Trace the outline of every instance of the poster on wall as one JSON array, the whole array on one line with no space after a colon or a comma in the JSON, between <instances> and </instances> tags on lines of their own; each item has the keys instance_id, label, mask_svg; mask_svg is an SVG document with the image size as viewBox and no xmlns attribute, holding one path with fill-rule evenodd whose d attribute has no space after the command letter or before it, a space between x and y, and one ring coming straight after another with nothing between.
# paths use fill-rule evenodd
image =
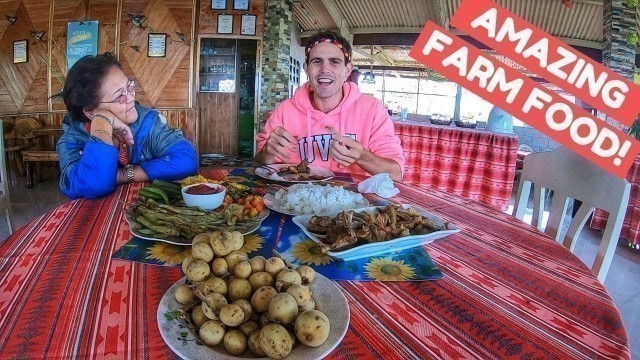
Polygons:
<instances>
[{"instance_id":1,"label":"poster on wall","mask_svg":"<svg viewBox=\"0 0 640 360\"><path fill-rule=\"evenodd\" d=\"M148 57L165 57L166 53L167 33L149 33L148 36Z\"/></svg>"},{"instance_id":2,"label":"poster on wall","mask_svg":"<svg viewBox=\"0 0 640 360\"><path fill-rule=\"evenodd\" d=\"M13 42L13 63L24 63L28 62L28 40L18 40Z\"/></svg>"},{"instance_id":3,"label":"poster on wall","mask_svg":"<svg viewBox=\"0 0 640 360\"><path fill-rule=\"evenodd\" d=\"M67 26L67 47L66 51L67 63L67 71L82 57L88 55L97 55L98 51L98 20L93 21L89 21L69 22Z\"/></svg>"},{"instance_id":4,"label":"poster on wall","mask_svg":"<svg viewBox=\"0 0 640 360\"><path fill-rule=\"evenodd\" d=\"M218 14L218 23L217 32L220 34L232 34L233 32L233 15L222 14Z\"/></svg>"},{"instance_id":5,"label":"poster on wall","mask_svg":"<svg viewBox=\"0 0 640 360\"><path fill-rule=\"evenodd\" d=\"M241 20L241 35L248 35L255 36L256 34L256 22L257 16L255 15L242 15Z\"/></svg>"}]
</instances>

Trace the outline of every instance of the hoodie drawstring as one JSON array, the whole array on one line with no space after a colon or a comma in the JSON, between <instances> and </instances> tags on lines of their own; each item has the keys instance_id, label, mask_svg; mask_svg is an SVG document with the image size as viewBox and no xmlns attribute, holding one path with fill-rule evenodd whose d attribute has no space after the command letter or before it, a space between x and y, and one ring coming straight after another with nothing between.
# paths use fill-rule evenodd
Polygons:
<instances>
[{"instance_id":1,"label":"hoodie drawstring","mask_svg":"<svg viewBox=\"0 0 640 360\"><path fill-rule=\"evenodd\" d=\"M309 108L307 108L306 111L306 122L307 134L306 138L307 144L307 150L306 159L312 160L313 150L313 145L312 143L313 139L311 136L311 112ZM300 159L303 160L305 159Z\"/></svg>"}]
</instances>

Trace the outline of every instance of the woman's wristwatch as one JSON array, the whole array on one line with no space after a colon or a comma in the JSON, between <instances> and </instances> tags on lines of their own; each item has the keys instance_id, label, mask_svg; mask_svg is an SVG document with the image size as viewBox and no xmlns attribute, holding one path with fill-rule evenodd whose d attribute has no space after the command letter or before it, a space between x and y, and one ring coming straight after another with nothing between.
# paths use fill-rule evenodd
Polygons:
<instances>
[{"instance_id":1,"label":"woman's wristwatch","mask_svg":"<svg viewBox=\"0 0 640 360\"><path fill-rule=\"evenodd\" d=\"M125 166L125 169L128 183L134 182L134 165L129 164Z\"/></svg>"}]
</instances>

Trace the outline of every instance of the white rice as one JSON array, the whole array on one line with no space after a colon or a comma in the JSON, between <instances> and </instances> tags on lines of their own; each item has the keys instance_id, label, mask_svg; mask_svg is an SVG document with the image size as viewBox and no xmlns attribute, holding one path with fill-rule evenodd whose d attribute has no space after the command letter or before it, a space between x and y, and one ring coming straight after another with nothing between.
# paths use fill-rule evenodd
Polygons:
<instances>
[{"instance_id":1,"label":"white rice","mask_svg":"<svg viewBox=\"0 0 640 360\"><path fill-rule=\"evenodd\" d=\"M275 205L289 212L299 214L325 214L362 207L366 205L366 201L362 195L358 193L346 190L341 187L313 185L314 184L296 184L289 187L288 190L278 190L275 195Z\"/></svg>"}]
</instances>

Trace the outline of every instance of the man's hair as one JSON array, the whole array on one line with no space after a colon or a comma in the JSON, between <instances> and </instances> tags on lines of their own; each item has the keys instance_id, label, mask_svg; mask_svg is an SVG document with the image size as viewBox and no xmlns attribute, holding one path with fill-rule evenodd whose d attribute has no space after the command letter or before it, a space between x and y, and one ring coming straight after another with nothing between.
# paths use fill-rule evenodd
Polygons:
<instances>
[{"instance_id":1,"label":"man's hair","mask_svg":"<svg viewBox=\"0 0 640 360\"><path fill-rule=\"evenodd\" d=\"M352 50L351 46L347 40L339 34L336 33L329 30L322 30L312 36L307 42L305 49L305 61L308 65L309 61L309 55L312 48L316 45L322 42L329 42L334 44L339 47L342 51L344 55L345 61L345 65L351 62L352 56Z\"/></svg>"},{"instance_id":2,"label":"man's hair","mask_svg":"<svg viewBox=\"0 0 640 360\"><path fill-rule=\"evenodd\" d=\"M69 71L63 89L63 99L69 113L74 120L82 122L90 122L84 113L84 109L91 110L97 108L100 104L100 96L99 92L102 86L105 77L109 70L113 67L121 68L121 66L113 55L109 52L95 56L89 55L83 57L76 62Z\"/></svg>"}]
</instances>

